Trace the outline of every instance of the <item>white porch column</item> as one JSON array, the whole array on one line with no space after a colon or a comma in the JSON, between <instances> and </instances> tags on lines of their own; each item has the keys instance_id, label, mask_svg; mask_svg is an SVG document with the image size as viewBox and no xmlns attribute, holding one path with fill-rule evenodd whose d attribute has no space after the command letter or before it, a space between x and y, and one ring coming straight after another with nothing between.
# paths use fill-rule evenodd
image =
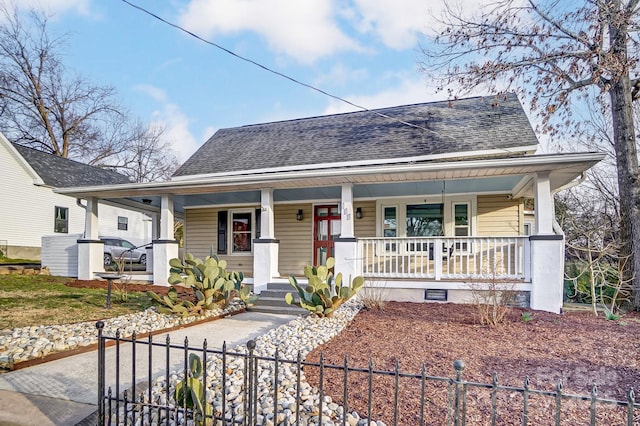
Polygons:
<instances>
[{"instance_id":1,"label":"white porch column","mask_svg":"<svg viewBox=\"0 0 640 426\"><path fill-rule=\"evenodd\" d=\"M164 194L161 199L160 228L160 239L153 241L153 280L155 285L159 285L168 286L168 280L170 268L169 263L170 258L178 258L178 243L175 239L173 234L174 226L174 212L173 197L168 194Z\"/></svg>"},{"instance_id":2,"label":"white porch column","mask_svg":"<svg viewBox=\"0 0 640 426\"><path fill-rule=\"evenodd\" d=\"M561 313L563 298L564 239L562 235L530 235L531 255L531 281L530 308L556 313Z\"/></svg>"},{"instance_id":3,"label":"white porch column","mask_svg":"<svg viewBox=\"0 0 640 426\"><path fill-rule=\"evenodd\" d=\"M274 225L273 196L273 189L261 189L261 234L260 238L270 239L274 238Z\"/></svg>"},{"instance_id":4,"label":"white porch column","mask_svg":"<svg viewBox=\"0 0 640 426\"><path fill-rule=\"evenodd\" d=\"M343 184L341 192L341 234L339 238L334 239L335 274L342 273L345 282L361 274L358 269L357 246L357 242L354 231L354 221L355 217L353 205L353 184Z\"/></svg>"},{"instance_id":5,"label":"white porch column","mask_svg":"<svg viewBox=\"0 0 640 426\"><path fill-rule=\"evenodd\" d=\"M254 278L254 292L258 294L267 288L267 284L275 277L279 276L278 268L279 262L279 240L275 239L274 224L273 193L273 189L261 189L261 233L260 238L253 240Z\"/></svg>"},{"instance_id":6,"label":"white porch column","mask_svg":"<svg viewBox=\"0 0 640 426\"><path fill-rule=\"evenodd\" d=\"M151 240L152 242L159 239L159 217L157 213L150 213L151 221ZM153 242L145 247L147 257L146 268L146 272L153 273L153 264L154 266L153 257Z\"/></svg>"},{"instance_id":7,"label":"white porch column","mask_svg":"<svg viewBox=\"0 0 640 426\"><path fill-rule=\"evenodd\" d=\"M95 240L99 239L98 222L98 201L95 197L91 197L86 200L85 217L85 228L84 239Z\"/></svg>"},{"instance_id":8,"label":"white porch column","mask_svg":"<svg viewBox=\"0 0 640 426\"><path fill-rule=\"evenodd\" d=\"M555 235L553 228L553 197L551 191L549 172L537 172L534 189L535 205L536 235L530 236L530 253L531 285L530 304L531 308L557 313L561 312L563 299L564 239L563 235Z\"/></svg>"},{"instance_id":9,"label":"white porch column","mask_svg":"<svg viewBox=\"0 0 640 426\"><path fill-rule=\"evenodd\" d=\"M554 234L553 227L553 199L550 186L549 172L540 172L536 174L534 191L535 189L535 209L536 233L545 235Z\"/></svg>"},{"instance_id":10,"label":"white porch column","mask_svg":"<svg viewBox=\"0 0 640 426\"><path fill-rule=\"evenodd\" d=\"M362 274L358 267L357 246L357 239L353 237L349 238L343 238L341 237L334 239L335 276L336 275L341 272L343 276L343 282L347 282L357 276Z\"/></svg>"},{"instance_id":11,"label":"white porch column","mask_svg":"<svg viewBox=\"0 0 640 426\"><path fill-rule=\"evenodd\" d=\"M85 220L85 228L84 239L78 240L78 280L90 280L95 279L94 272L104 272L103 256L104 252L104 243L98 237L98 199L91 197L86 199Z\"/></svg>"},{"instance_id":12,"label":"white porch column","mask_svg":"<svg viewBox=\"0 0 640 426\"><path fill-rule=\"evenodd\" d=\"M343 184L341 192L341 238L354 238L354 220L353 197L352 184Z\"/></svg>"}]
</instances>

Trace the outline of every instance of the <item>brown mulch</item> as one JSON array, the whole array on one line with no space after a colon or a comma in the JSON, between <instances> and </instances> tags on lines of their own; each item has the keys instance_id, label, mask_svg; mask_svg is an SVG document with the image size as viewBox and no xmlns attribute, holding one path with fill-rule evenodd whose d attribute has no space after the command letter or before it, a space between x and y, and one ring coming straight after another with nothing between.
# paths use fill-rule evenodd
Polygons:
<instances>
[{"instance_id":1,"label":"brown mulch","mask_svg":"<svg viewBox=\"0 0 640 426\"><path fill-rule=\"evenodd\" d=\"M325 364L343 366L348 355L348 366L367 369L371 360L374 370L394 371L397 362L400 372L420 375L423 365L427 376L454 378L453 360L464 360L463 380L491 384L496 371L499 384L523 388L525 377L529 378L531 389L554 391L561 379L562 392L589 396L595 383L599 398L626 400L630 388L640 389L640 316L637 312L624 315L617 321L607 321L602 314L598 317L586 312L573 312L560 315L533 311L533 321L522 322L522 310L513 308L504 324L494 327L478 325L475 308L471 305L388 302L382 310L362 310L341 334L310 354L306 361L317 362L322 351ZM398 378L398 425L420 425L421 378ZM375 374L372 381L371 418L394 424L395 377ZM424 424L445 424L450 397L448 381L427 380L425 386ZM491 392L490 388L468 387L467 392L467 424L490 424ZM522 424L523 393L500 391L497 400L497 425ZM367 418L369 385L368 373L348 373L348 406ZM555 398L532 395L529 399L529 424L554 424ZM562 425L589 424L589 402L562 400L561 416ZM324 392L342 404L344 372L325 367ZM625 407L597 404L597 424L626 424ZM318 386L318 369L306 367L305 373L311 385ZM636 409L635 424L640 424L640 410Z\"/></svg>"}]
</instances>

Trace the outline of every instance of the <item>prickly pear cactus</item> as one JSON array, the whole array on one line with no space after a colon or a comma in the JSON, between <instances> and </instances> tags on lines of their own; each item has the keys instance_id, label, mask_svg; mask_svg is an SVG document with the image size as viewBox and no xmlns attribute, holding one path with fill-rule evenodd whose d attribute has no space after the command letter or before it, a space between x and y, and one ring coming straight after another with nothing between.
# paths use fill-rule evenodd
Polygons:
<instances>
[{"instance_id":1,"label":"prickly pear cactus","mask_svg":"<svg viewBox=\"0 0 640 426\"><path fill-rule=\"evenodd\" d=\"M335 264L334 258L328 258L326 264L317 267L311 266L306 266L303 273L308 280L308 285L304 286L300 285L294 276L289 276L289 282L296 291L298 296L297 301L292 293L285 294L285 302L291 305L295 305L305 309L317 316L322 317L329 317L344 303L356 294L364 286L364 279L361 275L356 277L347 284L343 284L342 274L338 273L334 280L333 272L331 270Z\"/></svg>"}]
</instances>

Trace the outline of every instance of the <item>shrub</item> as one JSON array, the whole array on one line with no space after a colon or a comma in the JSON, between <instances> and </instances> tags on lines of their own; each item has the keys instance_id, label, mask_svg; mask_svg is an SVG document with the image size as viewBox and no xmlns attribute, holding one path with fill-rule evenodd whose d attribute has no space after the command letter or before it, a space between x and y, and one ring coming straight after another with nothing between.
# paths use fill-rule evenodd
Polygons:
<instances>
[{"instance_id":1,"label":"shrub","mask_svg":"<svg viewBox=\"0 0 640 426\"><path fill-rule=\"evenodd\" d=\"M208 310L227 307L235 297L240 298L246 305L252 305L258 297L250 294L250 288L242 283L244 276L242 272L226 272L227 261L218 259L217 256L209 256L203 261L195 257L190 253L185 253L184 262L177 258L170 260L171 271L168 282L173 285L181 284L193 288L197 303L179 299L175 288L169 289L169 295L162 298L151 291L147 293L157 302L162 305L158 311L162 313L171 313L184 316L201 314L203 310Z\"/></svg>"},{"instance_id":2,"label":"shrub","mask_svg":"<svg viewBox=\"0 0 640 426\"><path fill-rule=\"evenodd\" d=\"M299 284L294 276L289 277L290 284L296 289L298 296L298 300L295 299L292 293L287 293L285 297L286 303L299 306L320 317L331 317L338 307L355 295L364 286L364 279L361 275L356 277L347 284L342 285L342 274L338 273L334 280L333 272L331 270L335 264L334 258L328 258L326 264L318 267L308 266L304 267L304 274L308 281L308 285L304 288Z\"/></svg>"},{"instance_id":3,"label":"shrub","mask_svg":"<svg viewBox=\"0 0 640 426\"><path fill-rule=\"evenodd\" d=\"M362 290L359 297L362 302L365 309L372 310L382 310L386 303L388 294L388 290L384 287L375 287L365 286Z\"/></svg>"},{"instance_id":4,"label":"shrub","mask_svg":"<svg viewBox=\"0 0 640 426\"><path fill-rule=\"evenodd\" d=\"M503 281L499 280L494 277L491 281L482 285L478 284L471 284L472 303L476 308L480 324L484 325L495 326L501 324L510 310L515 298L514 284L509 281Z\"/></svg>"}]
</instances>

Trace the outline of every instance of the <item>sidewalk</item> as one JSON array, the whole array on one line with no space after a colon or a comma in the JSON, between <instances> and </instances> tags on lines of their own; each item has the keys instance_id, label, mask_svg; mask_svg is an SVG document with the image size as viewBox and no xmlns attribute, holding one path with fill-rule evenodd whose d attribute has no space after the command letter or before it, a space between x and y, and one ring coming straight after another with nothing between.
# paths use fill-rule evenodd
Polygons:
<instances>
[{"instance_id":1,"label":"sidewalk","mask_svg":"<svg viewBox=\"0 0 640 426\"><path fill-rule=\"evenodd\" d=\"M96 350L27 368L0 374L0 425L46 426L51 425L76 425L97 410L97 373L98 355ZM233 348L290 321L295 316L250 312L246 312L233 316L169 332L172 344L183 344L186 336L189 341L189 346L200 347L206 337L208 349L220 349L225 340L228 348ZM115 376L115 348L111 347L106 350L106 387L112 386ZM126 349L120 349L120 365L124 368L131 365L131 353ZM154 356L153 368L155 374L163 371L165 359L162 355ZM183 361L177 353L173 358L172 369L180 367ZM165 343L167 334L159 334L153 337L153 341ZM121 385L124 389L131 384L121 377ZM148 352L136 354L136 358L148 356Z\"/></svg>"}]
</instances>

